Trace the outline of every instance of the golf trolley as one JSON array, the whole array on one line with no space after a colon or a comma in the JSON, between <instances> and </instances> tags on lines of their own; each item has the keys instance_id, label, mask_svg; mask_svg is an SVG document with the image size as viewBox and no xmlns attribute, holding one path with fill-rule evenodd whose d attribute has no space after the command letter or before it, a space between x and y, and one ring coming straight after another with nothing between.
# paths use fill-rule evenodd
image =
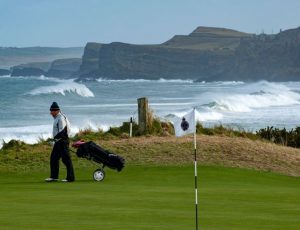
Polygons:
<instances>
[{"instance_id":1,"label":"golf trolley","mask_svg":"<svg viewBox=\"0 0 300 230\"><path fill-rule=\"evenodd\" d=\"M125 160L120 156L116 154L110 152L104 149L98 145L91 141L87 142L82 141L78 141L74 143L73 142L72 147L77 148L76 155L80 158L85 158L88 160L93 161L99 164L102 164L102 167L95 170L93 174L93 177L95 181L100 181L104 180L105 176L104 166L105 167L109 167L109 168L117 170L118 172L122 170L124 166Z\"/></svg>"}]
</instances>

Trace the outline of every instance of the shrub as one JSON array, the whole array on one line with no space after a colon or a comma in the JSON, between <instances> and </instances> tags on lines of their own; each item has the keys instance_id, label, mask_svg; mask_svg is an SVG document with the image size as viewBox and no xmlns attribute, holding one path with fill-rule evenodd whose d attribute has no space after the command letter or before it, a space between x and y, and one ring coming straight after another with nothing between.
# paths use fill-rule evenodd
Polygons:
<instances>
[{"instance_id":1,"label":"shrub","mask_svg":"<svg viewBox=\"0 0 300 230\"><path fill-rule=\"evenodd\" d=\"M19 150L26 145L24 142L17 140L11 140L8 142L7 143L3 141L3 145L2 149L5 150L10 149L14 149Z\"/></svg>"},{"instance_id":2,"label":"shrub","mask_svg":"<svg viewBox=\"0 0 300 230\"><path fill-rule=\"evenodd\" d=\"M292 147L300 148L300 127L296 127L296 128L289 131L284 128L283 129L275 128L273 126L262 129L256 132L256 135L266 140L270 141L274 143Z\"/></svg>"}]
</instances>

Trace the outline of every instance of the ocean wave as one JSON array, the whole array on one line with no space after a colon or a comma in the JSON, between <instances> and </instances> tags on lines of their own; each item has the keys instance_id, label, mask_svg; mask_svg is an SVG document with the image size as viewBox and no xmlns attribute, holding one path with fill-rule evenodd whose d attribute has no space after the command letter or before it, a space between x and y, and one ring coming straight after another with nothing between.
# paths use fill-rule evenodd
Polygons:
<instances>
[{"instance_id":1,"label":"ocean wave","mask_svg":"<svg viewBox=\"0 0 300 230\"><path fill-rule=\"evenodd\" d=\"M61 82L66 81L58 78L51 77L47 77L43 75L37 76L13 76L13 77L10 75L3 75L5 76L0 76L0 78L10 78L15 79L30 80L34 79L35 80L47 81L54 82ZM74 79L69 79L72 80L76 80Z\"/></svg>"},{"instance_id":2,"label":"ocean wave","mask_svg":"<svg viewBox=\"0 0 300 230\"><path fill-rule=\"evenodd\" d=\"M173 107L189 106L193 105L195 103L187 102L173 102L175 103L169 102L165 102L167 103L149 103L150 106L155 107L164 107L162 108L170 107L175 108Z\"/></svg>"},{"instance_id":3,"label":"ocean wave","mask_svg":"<svg viewBox=\"0 0 300 230\"><path fill-rule=\"evenodd\" d=\"M75 108L99 108L116 107L135 107L138 105L136 104L124 103L126 104L90 104L74 105L69 105L64 107Z\"/></svg>"},{"instance_id":4,"label":"ocean wave","mask_svg":"<svg viewBox=\"0 0 300 230\"><path fill-rule=\"evenodd\" d=\"M8 75L2 75L4 76L0 76L0 80L2 78L10 78L12 76Z\"/></svg>"},{"instance_id":5,"label":"ocean wave","mask_svg":"<svg viewBox=\"0 0 300 230\"><path fill-rule=\"evenodd\" d=\"M216 81L218 82L214 82L220 85L239 85L246 84L242 81Z\"/></svg>"},{"instance_id":6,"label":"ocean wave","mask_svg":"<svg viewBox=\"0 0 300 230\"><path fill-rule=\"evenodd\" d=\"M98 82L117 82L124 83L128 82L137 83L151 82L166 83L193 83L194 81L189 79L185 80L181 79L167 79L161 78L157 80L139 79L122 79L124 80L119 79L113 80L115 79L108 79L100 78L95 80Z\"/></svg>"},{"instance_id":7,"label":"ocean wave","mask_svg":"<svg viewBox=\"0 0 300 230\"><path fill-rule=\"evenodd\" d=\"M3 142L7 143L11 140L19 140L29 144L33 144L37 143L41 139L47 140L46 139L50 138L52 134L51 129L52 131L52 126L50 125L37 125L35 126L11 127L1 128L0 129L0 149L2 148Z\"/></svg>"},{"instance_id":8,"label":"ocean wave","mask_svg":"<svg viewBox=\"0 0 300 230\"><path fill-rule=\"evenodd\" d=\"M87 97L94 97L94 93L83 84L80 84L73 81L75 80L58 80L59 84L51 86L47 86L39 87L30 91L28 94L32 95L51 94L55 93L58 94L66 95L66 93L74 93L80 95L78 96Z\"/></svg>"},{"instance_id":9,"label":"ocean wave","mask_svg":"<svg viewBox=\"0 0 300 230\"><path fill-rule=\"evenodd\" d=\"M115 108L128 107L126 108L133 107L137 107L137 104L135 103L118 103L114 104L113 103L109 104L89 104L73 105L69 105L64 107L73 108ZM162 107L171 106L171 107L178 106L187 105L191 105L194 103L186 102L168 102L164 103L149 103L150 106L157 107Z\"/></svg>"},{"instance_id":10,"label":"ocean wave","mask_svg":"<svg viewBox=\"0 0 300 230\"><path fill-rule=\"evenodd\" d=\"M246 94L238 93L222 96L223 97L205 105L213 109L224 111L239 112L249 112L253 109L257 108L261 108L275 106L286 106L300 104L300 94L296 93L286 86L280 84L276 84L263 81L263 82L256 83L246 87L248 88L242 90L248 91L251 89L256 89L256 91Z\"/></svg>"},{"instance_id":11,"label":"ocean wave","mask_svg":"<svg viewBox=\"0 0 300 230\"><path fill-rule=\"evenodd\" d=\"M97 124L89 120L86 120L81 123L83 124L79 126L77 125L72 125L71 135L74 135L82 130L86 130L87 129L94 131L98 131L100 130L104 131L108 131L111 126L112 125L98 124Z\"/></svg>"},{"instance_id":12,"label":"ocean wave","mask_svg":"<svg viewBox=\"0 0 300 230\"><path fill-rule=\"evenodd\" d=\"M51 77L47 77L43 75L42 75L38 77L32 77L38 80L45 81L60 82L66 81L58 78ZM69 79L72 80L74 81L74 79Z\"/></svg>"},{"instance_id":13,"label":"ocean wave","mask_svg":"<svg viewBox=\"0 0 300 230\"><path fill-rule=\"evenodd\" d=\"M36 125L34 126L11 127L0 128L0 149L2 148L3 144L3 142L7 143L12 140L19 140L24 142L28 144L35 144L39 142L41 140L47 140L48 138L52 138L52 125ZM99 129L105 131L109 129L110 125L98 125L88 120L83 122L81 126L71 124L71 129L70 136L72 137L81 130L90 129L94 131L98 131Z\"/></svg>"},{"instance_id":14,"label":"ocean wave","mask_svg":"<svg viewBox=\"0 0 300 230\"><path fill-rule=\"evenodd\" d=\"M197 110L195 110L195 117L196 121L200 122L213 121L218 121L222 119L223 117L223 115L221 113L213 111L201 112L200 112ZM189 111L185 111L183 112L177 112L173 114L170 114L165 117L167 120L171 120L172 122L176 117L176 119L179 117L183 117Z\"/></svg>"}]
</instances>

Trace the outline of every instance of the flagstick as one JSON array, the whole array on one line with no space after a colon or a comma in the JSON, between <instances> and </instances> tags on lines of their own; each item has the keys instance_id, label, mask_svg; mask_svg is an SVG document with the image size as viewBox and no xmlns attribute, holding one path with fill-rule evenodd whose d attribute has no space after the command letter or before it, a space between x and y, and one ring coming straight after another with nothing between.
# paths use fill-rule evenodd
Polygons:
<instances>
[{"instance_id":1,"label":"flagstick","mask_svg":"<svg viewBox=\"0 0 300 230\"><path fill-rule=\"evenodd\" d=\"M195 129L194 136L194 159L195 163L194 161L195 167L195 200L196 216L196 230L198 230L198 197L197 180L197 153L196 136L196 131Z\"/></svg>"},{"instance_id":2,"label":"flagstick","mask_svg":"<svg viewBox=\"0 0 300 230\"><path fill-rule=\"evenodd\" d=\"M194 133L194 157L195 173L195 200L196 222L196 230L198 230L198 197L197 174L197 148L196 131L197 131L196 128L195 110L195 108L194 107L194 120L195 124L194 122L195 127L193 128L195 128Z\"/></svg>"}]
</instances>

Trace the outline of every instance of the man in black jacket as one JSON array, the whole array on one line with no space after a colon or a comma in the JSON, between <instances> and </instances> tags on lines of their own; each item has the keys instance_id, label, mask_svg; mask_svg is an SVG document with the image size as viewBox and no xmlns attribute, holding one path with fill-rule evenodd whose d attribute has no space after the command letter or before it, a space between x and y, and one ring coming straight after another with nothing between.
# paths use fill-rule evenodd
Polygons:
<instances>
[{"instance_id":1,"label":"man in black jacket","mask_svg":"<svg viewBox=\"0 0 300 230\"><path fill-rule=\"evenodd\" d=\"M64 182L73 182L75 179L72 161L70 156L69 149L69 140L70 124L68 120L65 115L61 112L59 107L57 103L53 102L50 108L50 113L54 119L53 128L53 132L54 144L50 159L50 169L51 171L50 178L45 179L46 182L51 182L58 181L59 169L59 161L61 157L66 167L67 171L67 175L66 179L61 180Z\"/></svg>"}]
</instances>

